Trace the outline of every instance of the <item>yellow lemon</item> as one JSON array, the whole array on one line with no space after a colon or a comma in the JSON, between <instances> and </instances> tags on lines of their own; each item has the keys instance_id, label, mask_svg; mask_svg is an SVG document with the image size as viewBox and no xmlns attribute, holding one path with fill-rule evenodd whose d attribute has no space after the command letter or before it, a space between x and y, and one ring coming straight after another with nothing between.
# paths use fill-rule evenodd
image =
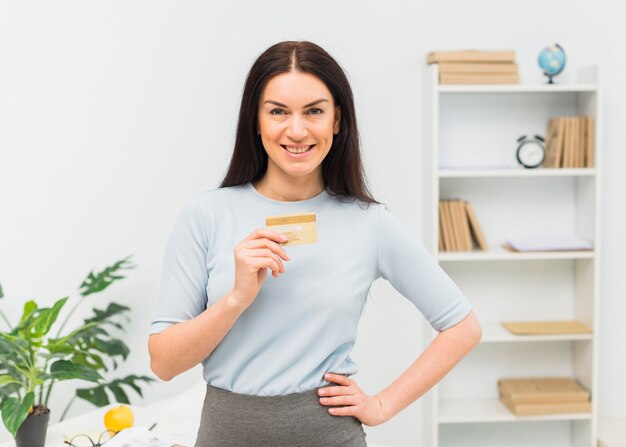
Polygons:
<instances>
[{"instance_id":1,"label":"yellow lemon","mask_svg":"<svg viewBox=\"0 0 626 447\"><path fill-rule=\"evenodd\" d=\"M115 408L108 410L104 417L104 424L107 430L111 430L117 432L126 428L133 426L134 422L134 417L131 409L127 406L122 405Z\"/></svg>"}]
</instances>

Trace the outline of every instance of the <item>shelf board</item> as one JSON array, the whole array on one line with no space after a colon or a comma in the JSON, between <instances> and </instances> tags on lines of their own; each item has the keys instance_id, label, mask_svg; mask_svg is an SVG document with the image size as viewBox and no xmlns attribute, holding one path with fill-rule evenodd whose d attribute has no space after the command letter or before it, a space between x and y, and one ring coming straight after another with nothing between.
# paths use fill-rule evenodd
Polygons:
<instances>
[{"instance_id":1,"label":"shelf board","mask_svg":"<svg viewBox=\"0 0 626 447\"><path fill-rule=\"evenodd\" d=\"M492 169L487 168L485 169L441 169L437 172L440 178L485 178L508 177L543 177L594 176L596 172L594 168L549 168L527 169L516 168Z\"/></svg>"},{"instance_id":2,"label":"shelf board","mask_svg":"<svg viewBox=\"0 0 626 447\"><path fill-rule=\"evenodd\" d=\"M437 85L437 90L442 93L541 93L564 92L597 92L597 84L538 84L534 85L524 84L496 84L492 85L482 84L466 84L450 85Z\"/></svg>"},{"instance_id":3,"label":"shelf board","mask_svg":"<svg viewBox=\"0 0 626 447\"><path fill-rule=\"evenodd\" d=\"M595 255L594 251L561 251L539 252L513 252L500 248L495 248L488 251L480 251L476 250L461 252L440 252L436 254L438 262L496 261L542 260L593 259Z\"/></svg>"},{"instance_id":4,"label":"shelf board","mask_svg":"<svg viewBox=\"0 0 626 447\"><path fill-rule=\"evenodd\" d=\"M440 400L439 405L438 424L476 423L503 422L530 421L552 421L575 420L587 420L592 418L591 413L575 413L555 414L531 416L517 416L511 412L496 398L492 399L475 399L453 400Z\"/></svg>"},{"instance_id":5,"label":"shelf board","mask_svg":"<svg viewBox=\"0 0 626 447\"><path fill-rule=\"evenodd\" d=\"M568 341L589 340L593 340L593 334L571 334L549 335L514 335L506 329L498 322L481 322L481 326L483 331L483 336L480 343L521 342L535 342L558 341Z\"/></svg>"}]
</instances>

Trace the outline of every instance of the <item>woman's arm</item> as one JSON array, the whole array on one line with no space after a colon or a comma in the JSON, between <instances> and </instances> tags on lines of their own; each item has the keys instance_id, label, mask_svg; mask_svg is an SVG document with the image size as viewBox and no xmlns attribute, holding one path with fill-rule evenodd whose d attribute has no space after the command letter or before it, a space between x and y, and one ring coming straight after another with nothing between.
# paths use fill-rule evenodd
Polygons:
<instances>
[{"instance_id":1,"label":"woman's arm","mask_svg":"<svg viewBox=\"0 0 626 447\"><path fill-rule=\"evenodd\" d=\"M241 315L256 299L269 271L277 278L285 271L282 259L289 260L285 249L278 244L286 241L286 238L279 233L259 227L234 247L235 269L235 284L232 290L195 317L172 326L160 333L151 335L148 344L151 360L150 365L153 372L163 380L168 381L177 375L190 369L209 356L229 332ZM186 272L177 272L181 278L189 276ZM205 266L200 261L191 264ZM197 276L202 277L202 270ZM199 258L203 256L201 250ZM178 265L177 260L173 264Z\"/></svg>"},{"instance_id":2,"label":"woman's arm","mask_svg":"<svg viewBox=\"0 0 626 447\"><path fill-rule=\"evenodd\" d=\"M482 329L473 311L458 324L439 333L436 337L411 366L394 382L376 395L381 403L384 420L390 419L423 395L438 382L468 353L478 344L482 336Z\"/></svg>"},{"instance_id":3,"label":"woman's arm","mask_svg":"<svg viewBox=\"0 0 626 447\"><path fill-rule=\"evenodd\" d=\"M161 380L168 381L177 375L190 369L199 363L214 351L247 307L242 305L239 300L233 297L234 291L231 291L196 317L192 319L173 325L162 332L150 336L148 345L150 356L150 368Z\"/></svg>"}]
</instances>

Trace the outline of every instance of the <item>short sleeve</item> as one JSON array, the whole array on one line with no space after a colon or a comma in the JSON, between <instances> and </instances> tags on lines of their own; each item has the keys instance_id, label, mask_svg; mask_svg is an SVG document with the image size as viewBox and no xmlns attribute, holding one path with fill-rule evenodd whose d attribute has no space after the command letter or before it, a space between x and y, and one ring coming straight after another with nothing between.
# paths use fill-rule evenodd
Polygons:
<instances>
[{"instance_id":1,"label":"short sleeve","mask_svg":"<svg viewBox=\"0 0 626 447\"><path fill-rule=\"evenodd\" d=\"M206 290L208 279L206 264L208 249L208 242L196 198L183 207L166 244L162 268L162 276L157 305L153 319L151 323L150 334L160 333L171 325L194 318L206 309L207 299Z\"/></svg>"},{"instance_id":2,"label":"short sleeve","mask_svg":"<svg viewBox=\"0 0 626 447\"><path fill-rule=\"evenodd\" d=\"M380 205L378 244L378 275L389 281L395 289L412 302L424 316L435 330L441 331L452 327L464 319L472 309L470 303L452 280L432 257L419 239L408 227L388 211L384 205Z\"/></svg>"}]
</instances>

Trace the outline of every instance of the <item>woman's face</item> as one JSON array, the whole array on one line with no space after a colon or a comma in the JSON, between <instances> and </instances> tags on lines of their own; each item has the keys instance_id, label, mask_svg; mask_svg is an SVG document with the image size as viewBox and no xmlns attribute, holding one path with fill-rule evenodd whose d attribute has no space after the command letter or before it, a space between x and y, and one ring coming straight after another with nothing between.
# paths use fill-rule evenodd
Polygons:
<instances>
[{"instance_id":1,"label":"woman's face","mask_svg":"<svg viewBox=\"0 0 626 447\"><path fill-rule=\"evenodd\" d=\"M261 94L258 113L258 130L264 147L268 155L268 173L274 173L297 177L307 176L321 169L321 164L331 148L334 134L339 132L340 111L339 106L335 106L331 93L323 82L314 75L300 72L289 72L272 77Z\"/></svg>"}]
</instances>

